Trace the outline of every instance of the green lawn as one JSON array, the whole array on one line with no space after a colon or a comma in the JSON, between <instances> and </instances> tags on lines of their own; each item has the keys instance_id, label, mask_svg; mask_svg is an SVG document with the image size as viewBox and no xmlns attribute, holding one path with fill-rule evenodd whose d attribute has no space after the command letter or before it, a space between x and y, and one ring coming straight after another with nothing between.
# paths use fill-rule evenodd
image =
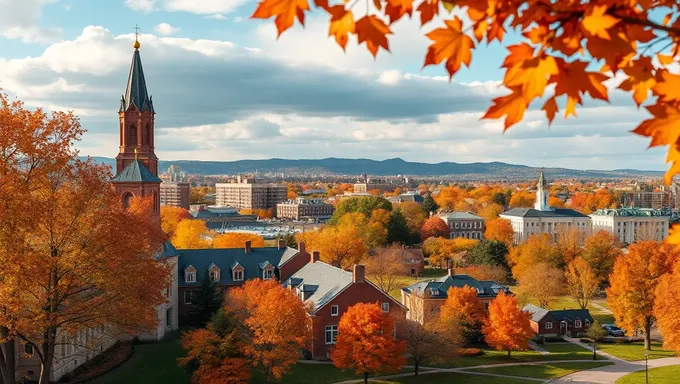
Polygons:
<instances>
[{"instance_id":1,"label":"green lawn","mask_svg":"<svg viewBox=\"0 0 680 384\"><path fill-rule=\"evenodd\" d=\"M470 371L505 375L549 379L561 377L574 372L586 369L594 368L614 364L610 362L574 362L572 363L559 363L534 365L512 366L474 369Z\"/></svg>"},{"instance_id":2,"label":"green lawn","mask_svg":"<svg viewBox=\"0 0 680 384\"><path fill-rule=\"evenodd\" d=\"M487 376L458 373L434 373L436 374L431 374L416 376L412 376L384 381L370 381L370 383L377 384L420 384L424 383L433 384L447 384L451 383L462 384L477 384L481 383L488 384L535 384L536 381L525 380L521 379L515 379Z\"/></svg>"},{"instance_id":3,"label":"green lawn","mask_svg":"<svg viewBox=\"0 0 680 384\"><path fill-rule=\"evenodd\" d=\"M328 384L346 380L363 378L362 375L355 375L353 371L343 371L336 368L331 364L321 363L297 363L293 368L291 373L283 377L279 382L287 384ZM261 374L256 373L251 380L251 384L264 384L264 379ZM404 368L401 373L407 373L413 370ZM376 376L382 376L379 374Z\"/></svg>"},{"instance_id":4,"label":"green lawn","mask_svg":"<svg viewBox=\"0 0 680 384\"><path fill-rule=\"evenodd\" d=\"M680 365L649 369L649 382L656 384L673 384L677 383L680 376ZM645 371L643 370L625 376L616 381L616 384L641 384L645 383Z\"/></svg>"},{"instance_id":5,"label":"green lawn","mask_svg":"<svg viewBox=\"0 0 680 384\"><path fill-rule=\"evenodd\" d=\"M131 384L187 384L191 382L190 374L183 368L178 366L176 362L177 358L186 355L179 343L180 332L174 332L160 342L136 345L133 356L119 368L103 376L88 383L91 384L118 384L122 383Z\"/></svg>"},{"instance_id":6,"label":"green lawn","mask_svg":"<svg viewBox=\"0 0 680 384\"><path fill-rule=\"evenodd\" d=\"M639 342L634 343L623 344L607 343L598 344L599 349L621 359L632 361L645 359L643 343ZM661 343L656 342L652 342L652 349L649 354L649 359L654 359L675 356L674 352L662 350Z\"/></svg>"}]
</instances>

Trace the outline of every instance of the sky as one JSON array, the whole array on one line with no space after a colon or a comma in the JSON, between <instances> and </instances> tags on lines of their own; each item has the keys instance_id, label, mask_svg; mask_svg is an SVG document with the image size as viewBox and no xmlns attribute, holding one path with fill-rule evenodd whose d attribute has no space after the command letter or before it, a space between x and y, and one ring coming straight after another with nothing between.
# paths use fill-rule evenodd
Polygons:
<instances>
[{"instance_id":1,"label":"sky","mask_svg":"<svg viewBox=\"0 0 680 384\"><path fill-rule=\"evenodd\" d=\"M0 0L0 89L30 106L50 110L74 110L87 132L76 145L82 155L115 157L118 150L118 111L132 57L135 25L141 27L140 49L147 85L156 109L156 153L162 160L227 160L281 158L367 158L379 160L393 158L432 163L450 161L463 163L499 161L534 166L585 169L635 169L664 170L665 149L647 149L648 140L629 132L649 114L632 103L628 95L614 89L621 79L610 82L610 103L588 100L577 110L578 118L558 116L550 127L536 100L520 124L503 133L502 121L480 119L492 99L508 92L499 85L504 73L499 67L508 51L499 44L479 44L473 55L471 69L462 69L450 83L443 66L421 68L429 41L423 34L439 25L439 20L421 28L417 18L400 20L391 27L390 53L380 51L376 60L351 38L345 53L328 34L328 16L317 9L308 15L304 28L297 24L278 39L272 20L249 20L258 2L253 0ZM366 12L363 4L354 13ZM511 36L504 44L516 42Z\"/></svg>"}]
</instances>

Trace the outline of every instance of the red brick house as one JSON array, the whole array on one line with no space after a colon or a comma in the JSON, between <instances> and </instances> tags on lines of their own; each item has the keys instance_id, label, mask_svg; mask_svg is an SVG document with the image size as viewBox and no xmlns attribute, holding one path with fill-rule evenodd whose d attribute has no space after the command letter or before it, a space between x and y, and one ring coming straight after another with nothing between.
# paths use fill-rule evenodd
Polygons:
<instances>
[{"instance_id":1,"label":"red brick house","mask_svg":"<svg viewBox=\"0 0 680 384\"><path fill-rule=\"evenodd\" d=\"M276 279L283 282L309 262L310 256L305 250L304 242L299 243L298 249L287 247L282 239L276 247L252 248L250 241L246 241L244 248L202 249L177 250L178 264L177 274L178 292L177 296L179 320L179 324L185 324L190 314L195 307L192 301L194 292L197 291L206 272L222 291L226 291L231 287L239 286L249 279Z\"/></svg>"},{"instance_id":2,"label":"red brick house","mask_svg":"<svg viewBox=\"0 0 680 384\"><path fill-rule=\"evenodd\" d=\"M310 262L284 282L285 287L295 291L303 301L312 305L310 316L312 328L313 340L309 351L312 359L327 359L336 339L338 332L338 326L340 319L347 309L357 303L378 303L385 312L397 317L405 317L406 308L388 294L380 289L365 278L365 267L361 265L354 265L352 272L346 271L323 262L319 261L319 253L315 251L309 260Z\"/></svg>"},{"instance_id":3,"label":"red brick house","mask_svg":"<svg viewBox=\"0 0 680 384\"><path fill-rule=\"evenodd\" d=\"M536 334L546 337L556 337L560 335L565 335L575 337L585 334L594 320L587 309L549 310L531 304L524 306L523 310L532 313L531 324L532 328Z\"/></svg>"},{"instance_id":4,"label":"red brick house","mask_svg":"<svg viewBox=\"0 0 680 384\"><path fill-rule=\"evenodd\" d=\"M422 276L424 269L424 256L422 248L407 248L405 247L393 249L399 253L405 266L409 275L414 276ZM369 256L373 256L378 255L384 252L388 252L394 250L391 248L374 248L369 251Z\"/></svg>"}]
</instances>

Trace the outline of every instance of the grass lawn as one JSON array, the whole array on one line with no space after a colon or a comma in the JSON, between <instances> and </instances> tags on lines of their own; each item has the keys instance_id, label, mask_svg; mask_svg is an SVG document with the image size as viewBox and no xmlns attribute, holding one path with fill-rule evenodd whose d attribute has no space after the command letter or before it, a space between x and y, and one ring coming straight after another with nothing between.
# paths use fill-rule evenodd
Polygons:
<instances>
[{"instance_id":1,"label":"grass lawn","mask_svg":"<svg viewBox=\"0 0 680 384\"><path fill-rule=\"evenodd\" d=\"M632 361L645 359L643 343L639 342L634 343L623 344L607 343L598 344L599 349L621 359ZM660 343L656 342L652 342L652 349L649 354L649 359L654 359L666 357L672 357L676 355L672 352L663 350Z\"/></svg>"},{"instance_id":2,"label":"grass lawn","mask_svg":"<svg viewBox=\"0 0 680 384\"><path fill-rule=\"evenodd\" d=\"M574 372L586 369L594 368L614 364L610 362L575 362L573 363L559 363L535 365L514 366L487 368L472 369L471 371L504 375L549 379L561 377Z\"/></svg>"},{"instance_id":3,"label":"grass lawn","mask_svg":"<svg viewBox=\"0 0 680 384\"><path fill-rule=\"evenodd\" d=\"M328 384L346 380L363 378L363 375L356 376L353 371L346 370L344 371L336 368L331 364L297 363L293 368L291 373L283 377L279 382L287 384ZM260 374L256 373L251 380L251 384L264 384L264 379ZM407 373L413 370L404 368L401 373Z\"/></svg>"},{"instance_id":4,"label":"grass lawn","mask_svg":"<svg viewBox=\"0 0 680 384\"><path fill-rule=\"evenodd\" d=\"M447 384L451 383L462 384L477 384L481 383L488 384L535 384L536 381L525 380L521 379L515 379L487 376L458 373L436 373L434 374L430 374L418 376L412 376L389 380L390 381L370 381L370 383L377 384L420 384L424 383L433 384Z\"/></svg>"},{"instance_id":5,"label":"grass lawn","mask_svg":"<svg viewBox=\"0 0 680 384\"><path fill-rule=\"evenodd\" d=\"M136 345L132 358L115 370L88 383L93 384L117 384L121 383L132 384L140 383L149 384L188 384L192 381L190 375L184 368L177 365L177 358L186 355L179 343L180 332L174 332L160 342Z\"/></svg>"},{"instance_id":6,"label":"grass lawn","mask_svg":"<svg viewBox=\"0 0 680 384\"><path fill-rule=\"evenodd\" d=\"M656 384L666 384L677 383L680 376L680 365L649 369L649 382ZM616 384L640 384L645 383L645 371L643 370L625 376L616 381Z\"/></svg>"}]
</instances>

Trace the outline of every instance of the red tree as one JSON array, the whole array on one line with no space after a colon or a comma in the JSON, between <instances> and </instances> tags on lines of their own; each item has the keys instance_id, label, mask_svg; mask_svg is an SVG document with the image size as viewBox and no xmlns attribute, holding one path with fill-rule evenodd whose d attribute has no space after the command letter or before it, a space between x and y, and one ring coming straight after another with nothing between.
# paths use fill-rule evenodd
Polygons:
<instances>
[{"instance_id":1,"label":"red tree","mask_svg":"<svg viewBox=\"0 0 680 384\"><path fill-rule=\"evenodd\" d=\"M421 238L424 242L428 237L448 237L449 230L446 222L437 216L433 216L425 221L421 230Z\"/></svg>"}]
</instances>

